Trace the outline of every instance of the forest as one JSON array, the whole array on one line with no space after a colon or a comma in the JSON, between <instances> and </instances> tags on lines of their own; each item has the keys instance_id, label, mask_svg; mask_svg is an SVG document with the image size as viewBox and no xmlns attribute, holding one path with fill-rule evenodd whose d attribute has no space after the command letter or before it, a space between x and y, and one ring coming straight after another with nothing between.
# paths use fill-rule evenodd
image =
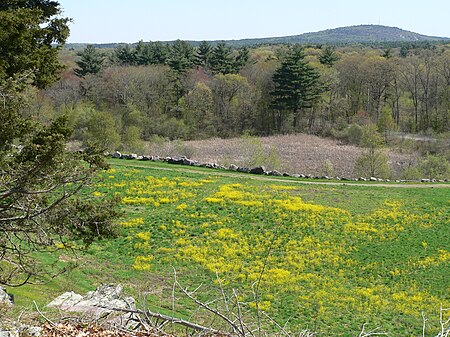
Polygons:
<instances>
[{"instance_id":1,"label":"forest","mask_svg":"<svg viewBox=\"0 0 450 337\"><path fill-rule=\"evenodd\" d=\"M60 56L66 67L61 79L48 89L36 93L27 113L42 121L64 114L69 116L71 126L75 128L74 138L85 143L95 142L108 150L120 149L138 151L142 142L157 137L183 140L238 136L246 133L259 136L303 132L326 136L334 136L352 124L363 125L374 123L380 132L395 130L410 133L441 133L450 131L450 46L443 44L412 44L386 48L352 45L336 47L325 45L304 46L296 45L275 45L233 48L223 42L213 45L203 41L197 48L183 40L169 45L159 42L140 42L134 45L120 45L112 49L98 49L91 45L80 51L62 50Z\"/></svg>"}]
</instances>

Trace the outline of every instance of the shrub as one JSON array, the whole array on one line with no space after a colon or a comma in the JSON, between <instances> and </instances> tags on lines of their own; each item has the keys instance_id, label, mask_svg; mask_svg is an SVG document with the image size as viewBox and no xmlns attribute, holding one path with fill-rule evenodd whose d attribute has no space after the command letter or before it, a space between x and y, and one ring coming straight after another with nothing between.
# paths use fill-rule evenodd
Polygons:
<instances>
[{"instance_id":1,"label":"shrub","mask_svg":"<svg viewBox=\"0 0 450 337\"><path fill-rule=\"evenodd\" d=\"M362 128L360 125L356 124L351 124L349 128L347 130L348 143L356 145L359 145L361 140L362 134Z\"/></svg>"},{"instance_id":2,"label":"shrub","mask_svg":"<svg viewBox=\"0 0 450 337\"><path fill-rule=\"evenodd\" d=\"M330 177L334 176L334 170L332 162L330 160L326 159L323 163L323 174L326 176Z\"/></svg>"},{"instance_id":3,"label":"shrub","mask_svg":"<svg viewBox=\"0 0 450 337\"><path fill-rule=\"evenodd\" d=\"M445 157L436 155L428 155L419 165L421 171L426 178L433 179L450 179L450 163Z\"/></svg>"},{"instance_id":4,"label":"shrub","mask_svg":"<svg viewBox=\"0 0 450 337\"><path fill-rule=\"evenodd\" d=\"M370 149L356 159L354 172L356 176L363 177L374 177L386 179L391 177L392 173L388 163L388 156L379 149Z\"/></svg>"},{"instance_id":5,"label":"shrub","mask_svg":"<svg viewBox=\"0 0 450 337\"><path fill-rule=\"evenodd\" d=\"M115 127L115 122L113 117L107 112L94 110L90 110L90 116L89 116L83 129L83 145L87 147L95 145L95 146L105 150L116 150L120 143L120 136L117 131Z\"/></svg>"}]
</instances>

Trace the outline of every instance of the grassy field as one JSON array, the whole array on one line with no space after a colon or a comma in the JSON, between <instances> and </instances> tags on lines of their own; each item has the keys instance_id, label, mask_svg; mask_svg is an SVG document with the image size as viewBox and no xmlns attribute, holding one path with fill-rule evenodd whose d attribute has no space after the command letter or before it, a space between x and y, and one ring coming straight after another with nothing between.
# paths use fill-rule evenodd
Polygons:
<instances>
[{"instance_id":1,"label":"grassy field","mask_svg":"<svg viewBox=\"0 0 450 337\"><path fill-rule=\"evenodd\" d=\"M50 297L63 290L87 291L102 283L121 283L146 307L170 314L173 305L177 316L195 320L207 320L205 314L196 310L197 306L179 292L173 292L174 269L180 283L192 290L202 285L195 295L205 302L230 295L233 288L249 319L257 320L259 309L293 332L307 328L327 336L357 336L364 322L371 328L379 327L392 336L422 336L422 313L428 318L426 335L434 336L439 329L439 307L450 308L450 189L377 187L371 186L309 185L282 179L264 180L240 174L224 174L211 170L192 169L148 162L133 162L115 160L109 171L85 195L92 198L116 195L120 198L125 217L119 221L120 235L117 239L94 243L86 253L80 254L81 267L43 286L37 295L35 287L24 287L16 291L19 304L28 306L32 298L43 304ZM63 261L74 259L62 250Z\"/></svg>"}]
</instances>

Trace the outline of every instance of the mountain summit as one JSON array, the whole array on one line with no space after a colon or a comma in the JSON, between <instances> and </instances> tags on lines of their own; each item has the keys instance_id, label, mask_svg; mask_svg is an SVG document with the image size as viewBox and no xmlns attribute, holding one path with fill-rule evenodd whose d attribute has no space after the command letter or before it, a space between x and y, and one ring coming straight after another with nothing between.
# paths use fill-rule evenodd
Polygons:
<instances>
[{"instance_id":1,"label":"mountain summit","mask_svg":"<svg viewBox=\"0 0 450 337\"><path fill-rule=\"evenodd\" d=\"M380 25L358 25L356 26L351 26L325 30L317 32L313 32L290 36L265 38L246 39L229 41L233 44L239 45L262 44L293 43L368 43L391 42L405 42L434 41L449 40L449 37L440 37L428 36L401 29L396 27L392 27Z\"/></svg>"}]
</instances>

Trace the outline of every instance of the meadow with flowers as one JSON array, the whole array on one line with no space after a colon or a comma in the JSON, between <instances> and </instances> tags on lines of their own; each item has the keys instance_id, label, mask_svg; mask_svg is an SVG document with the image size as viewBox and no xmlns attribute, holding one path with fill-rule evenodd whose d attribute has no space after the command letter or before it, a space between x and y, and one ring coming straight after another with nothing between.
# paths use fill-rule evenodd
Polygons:
<instances>
[{"instance_id":1,"label":"meadow with flowers","mask_svg":"<svg viewBox=\"0 0 450 337\"><path fill-rule=\"evenodd\" d=\"M325 335L357 335L364 323L396 336L421 335L424 316L430 332L439 325L439 309L450 307L450 193L448 188L434 189L394 188L363 186L341 186L307 185L285 179L267 181L243 175L223 175L210 171L188 170L182 171L172 170L168 165L149 163L129 164L113 160L111 167L88 193L90 197L117 196L125 215L120 221L120 234L117 239L98 243L91 247L88 255L100 262L96 270L85 270L98 278L102 271L109 270L114 279L127 283L140 283L145 292L147 305L170 311L171 277L175 270L179 281L194 288L204 285L196 294L205 299L235 289L243 306L250 311L263 311L279 323L294 331L307 328ZM177 298L178 311L188 317L192 314L188 304Z\"/></svg>"}]
</instances>

